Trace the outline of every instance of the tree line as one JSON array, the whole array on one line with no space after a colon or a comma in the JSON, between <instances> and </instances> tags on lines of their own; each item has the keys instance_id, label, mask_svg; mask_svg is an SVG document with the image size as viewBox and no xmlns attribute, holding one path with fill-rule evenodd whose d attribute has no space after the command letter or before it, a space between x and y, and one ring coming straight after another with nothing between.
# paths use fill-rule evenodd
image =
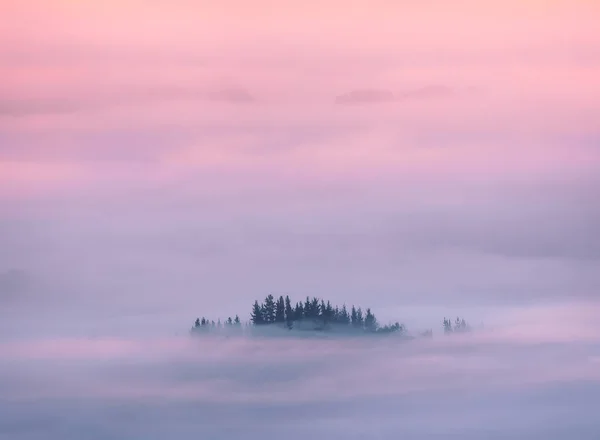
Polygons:
<instances>
[{"instance_id":1,"label":"tree line","mask_svg":"<svg viewBox=\"0 0 600 440\"><path fill-rule=\"evenodd\" d=\"M406 327L398 322L391 324L381 325L370 308L357 307L352 305L349 310L345 304L341 306L333 305L328 301L315 297L311 298L307 296L305 300L293 303L289 296L275 298L271 293L261 303L257 300L253 303L249 316L251 321L243 324L239 316L229 317L221 323L220 319L215 322L204 317L196 319L192 331L194 332L209 331L217 329L240 329L244 326L256 328L270 326L293 330L327 331L332 329L363 333L406 333ZM454 325L450 319L444 318L443 328L445 333L468 331L469 327L464 319L457 318ZM430 330L422 334L422 336L432 336L432 331Z\"/></svg>"},{"instance_id":2,"label":"tree line","mask_svg":"<svg viewBox=\"0 0 600 440\"><path fill-rule=\"evenodd\" d=\"M363 308L352 306L349 311L345 304L340 307L322 299L306 297L305 301L300 301L293 304L289 296L276 298L270 294L260 303L257 299L251 308L249 325L253 327L276 326L289 329L325 331L335 327L370 333L381 333L404 332L406 327L398 322L387 325L380 325L374 313L368 308L363 312ZM238 314L234 318L228 317L224 322L211 320L204 317L196 319L192 330L197 331L225 328L242 328L242 323Z\"/></svg>"}]
</instances>

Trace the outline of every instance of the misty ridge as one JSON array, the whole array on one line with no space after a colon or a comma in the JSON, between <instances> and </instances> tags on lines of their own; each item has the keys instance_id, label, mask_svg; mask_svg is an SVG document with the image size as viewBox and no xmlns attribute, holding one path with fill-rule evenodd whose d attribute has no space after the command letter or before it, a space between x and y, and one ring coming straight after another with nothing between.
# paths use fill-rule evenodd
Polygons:
<instances>
[{"instance_id":1,"label":"misty ridge","mask_svg":"<svg viewBox=\"0 0 600 440\"><path fill-rule=\"evenodd\" d=\"M282 335L286 331L293 335L299 332L305 333L330 333L340 335L372 335L395 334L404 338L411 339L417 337L433 337L433 329L422 331L415 335L411 334L406 326L397 321L392 323L382 325L370 308L363 309L352 304L349 312L346 304L333 306L329 301L315 297L311 298L307 296L304 302L300 301L293 305L289 296L276 298L270 293L260 304L257 299L253 304L250 314L250 320L242 322L239 315L231 316L222 321L207 318L203 316L196 319L191 330L191 335L213 334L217 333L260 335ZM443 330L445 334L460 333L471 331L471 327L463 318L457 317L454 323L451 319L443 318Z\"/></svg>"}]
</instances>

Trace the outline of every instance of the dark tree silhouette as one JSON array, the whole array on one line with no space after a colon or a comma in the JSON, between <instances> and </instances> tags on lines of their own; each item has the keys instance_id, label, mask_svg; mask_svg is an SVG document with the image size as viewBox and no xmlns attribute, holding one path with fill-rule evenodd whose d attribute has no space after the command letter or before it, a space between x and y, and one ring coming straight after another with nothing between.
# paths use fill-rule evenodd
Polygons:
<instances>
[{"instance_id":1,"label":"dark tree silhouette","mask_svg":"<svg viewBox=\"0 0 600 440\"><path fill-rule=\"evenodd\" d=\"M283 296L280 296L277 301L276 305L275 314L275 322L282 324L285 322L285 302Z\"/></svg>"},{"instance_id":2,"label":"dark tree silhouette","mask_svg":"<svg viewBox=\"0 0 600 440\"><path fill-rule=\"evenodd\" d=\"M272 294L270 294L265 298L264 305L264 321L267 323L274 323L275 321L275 315L276 309L275 302L274 298Z\"/></svg>"},{"instance_id":3,"label":"dark tree silhouette","mask_svg":"<svg viewBox=\"0 0 600 440\"><path fill-rule=\"evenodd\" d=\"M369 307L363 315L362 308L352 305L350 314L345 304L340 308L323 299L306 297L305 302L299 301L293 307L289 296L279 296L276 301L273 295L269 294L261 305L258 300L254 302L250 316L251 322L254 326L273 324L290 329L321 331L345 331L344 326L356 333L397 333L402 334L406 333L406 327L397 322L388 325L380 326L376 317ZM236 327L240 328L242 324L239 315L235 315L235 319L229 317L222 322L220 318L215 322L204 317L195 319L192 329L193 333L204 331L208 333L224 328ZM445 334L470 331L470 327L464 319L457 317L455 321L444 317L443 326ZM419 335L431 337L432 332L428 331ZM303 323L297 327L296 323Z\"/></svg>"},{"instance_id":4,"label":"dark tree silhouette","mask_svg":"<svg viewBox=\"0 0 600 440\"><path fill-rule=\"evenodd\" d=\"M447 334L452 333L453 329L452 327L452 323L450 319L444 318L443 325L444 329L444 333Z\"/></svg>"},{"instance_id":5,"label":"dark tree silhouette","mask_svg":"<svg viewBox=\"0 0 600 440\"><path fill-rule=\"evenodd\" d=\"M285 320L288 328L292 328L294 319L294 310L292 309L291 302L289 296L286 296L285 301Z\"/></svg>"},{"instance_id":6,"label":"dark tree silhouette","mask_svg":"<svg viewBox=\"0 0 600 440\"><path fill-rule=\"evenodd\" d=\"M356 328L357 326L358 328L358 318L357 311L354 305L353 305L351 309L351 316L350 314L351 321L351 325Z\"/></svg>"},{"instance_id":7,"label":"dark tree silhouette","mask_svg":"<svg viewBox=\"0 0 600 440\"><path fill-rule=\"evenodd\" d=\"M344 304L340 312L339 320L341 324L346 324L346 325L350 324L351 320L345 304Z\"/></svg>"},{"instance_id":8,"label":"dark tree silhouette","mask_svg":"<svg viewBox=\"0 0 600 440\"><path fill-rule=\"evenodd\" d=\"M319 303L319 299L315 297L311 300L310 310L311 308L311 317L315 320L319 318L321 314L321 311Z\"/></svg>"},{"instance_id":9,"label":"dark tree silhouette","mask_svg":"<svg viewBox=\"0 0 600 440\"><path fill-rule=\"evenodd\" d=\"M357 310L357 315L358 327L363 328L364 326L364 319L362 309L359 307Z\"/></svg>"},{"instance_id":10,"label":"dark tree silhouette","mask_svg":"<svg viewBox=\"0 0 600 440\"><path fill-rule=\"evenodd\" d=\"M300 321L304 319L305 315L305 313L303 305L300 301L296 305L294 312L294 320L296 321Z\"/></svg>"},{"instance_id":11,"label":"dark tree silhouette","mask_svg":"<svg viewBox=\"0 0 600 440\"><path fill-rule=\"evenodd\" d=\"M262 307L259 305L258 301L255 301L252 311L251 316L251 322L255 325L261 325L265 323L263 313Z\"/></svg>"},{"instance_id":12,"label":"dark tree silhouette","mask_svg":"<svg viewBox=\"0 0 600 440\"><path fill-rule=\"evenodd\" d=\"M374 314L372 314L371 309L367 307L364 323L365 330L369 332L375 332L377 329L377 322Z\"/></svg>"}]
</instances>

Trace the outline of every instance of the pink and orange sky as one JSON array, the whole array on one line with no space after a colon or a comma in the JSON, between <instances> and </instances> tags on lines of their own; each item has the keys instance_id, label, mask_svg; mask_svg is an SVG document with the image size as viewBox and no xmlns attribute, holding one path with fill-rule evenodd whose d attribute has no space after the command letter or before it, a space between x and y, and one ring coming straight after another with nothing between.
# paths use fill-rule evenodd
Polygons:
<instances>
[{"instance_id":1,"label":"pink and orange sky","mask_svg":"<svg viewBox=\"0 0 600 440\"><path fill-rule=\"evenodd\" d=\"M84 298L84 304L102 302L107 292L134 305L141 290L149 307L206 307L220 313L220 306L191 293L203 285L240 305L270 289L361 298L373 294L374 306L392 310L404 303L439 301L447 304L595 295L599 286L598 194L600 170L600 60L599 3L592 1L294 1L15 1L0 2L0 170L1 230L0 271L22 270L53 285L61 298Z\"/></svg>"},{"instance_id":2,"label":"pink and orange sky","mask_svg":"<svg viewBox=\"0 0 600 440\"><path fill-rule=\"evenodd\" d=\"M0 0L0 438L13 440L98 438L213 439L403 438L408 439L598 439L600 266L600 6L599 0ZM249 319L250 304L267 295L320 296L333 303L371 307L382 324L399 320L413 336L431 328L433 338L252 338L188 338L188 329L196 317ZM465 316L475 330L470 334L442 335L443 317Z\"/></svg>"}]
</instances>

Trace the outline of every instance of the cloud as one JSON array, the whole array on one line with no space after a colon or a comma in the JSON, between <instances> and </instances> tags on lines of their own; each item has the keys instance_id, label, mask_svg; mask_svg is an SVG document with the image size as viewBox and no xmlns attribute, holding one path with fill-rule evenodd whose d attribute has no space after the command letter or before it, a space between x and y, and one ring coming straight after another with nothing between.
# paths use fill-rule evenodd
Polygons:
<instances>
[{"instance_id":1,"label":"cloud","mask_svg":"<svg viewBox=\"0 0 600 440\"><path fill-rule=\"evenodd\" d=\"M152 84L145 87L136 85L125 87L110 86L99 92L92 88L82 91L65 90L61 97L50 94L46 97L38 97L30 98L25 96L4 98L0 97L0 117L23 118L40 115L57 115L104 110L116 106L131 106L169 102L217 102L235 104L248 104L256 101L255 97L247 90L241 87L234 87L220 88L213 90L207 87L195 86L179 86Z\"/></svg>"},{"instance_id":2,"label":"cloud","mask_svg":"<svg viewBox=\"0 0 600 440\"><path fill-rule=\"evenodd\" d=\"M70 428L95 430L99 425L104 436L144 436L153 429L155 437L196 432L201 427L214 438L227 438L242 424L246 437L254 438L264 432L264 419L269 418L269 429L295 439L318 433L362 438L364 423L375 427L377 436L406 435L427 440L442 432L471 440L491 431L493 438L550 434L559 439L575 425L586 440L599 431L592 404L600 395L600 378L597 367L598 330L595 321L598 305L581 303L504 315L500 324L468 335L446 337L437 333L434 338L405 341L394 338L319 338L219 336L169 338L141 336L133 338L52 338L41 336L31 339L0 342L5 362L0 365L0 430L16 439L36 437L43 429L45 438L62 438ZM68 420L60 415L66 412L72 416Z\"/></svg>"},{"instance_id":3,"label":"cloud","mask_svg":"<svg viewBox=\"0 0 600 440\"><path fill-rule=\"evenodd\" d=\"M416 101L441 100L439 99L454 97L464 97L475 93L478 89L471 87L457 89L442 85L431 85L400 92L394 92L390 90L382 89L359 89L339 95L335 99L335 104L346 105L377 104L390 103L394 102L398 103Z\"/></svg>"},{"instance_id":4,"label":"cloud","mask_svg":"<svg viewBox=\"0 0 600 440\"><path fill-rule=\"evenodd\" d=\"M255 97L251 93L245 89L241 88L226 88L213 91L208 93L208 99L215 101L223 102L240 103L251 103L255 101Z\"/></svg>"},{"instance_id":5,"label":"cloud","mask_svg":"<svg viewBox=\"0 0 600 440\"><path fill-rule=\"evenodd\" d=\"M396 99L393 92L388 90L376 89L357 89L338 96L335 99L336 104L347 105L364 104L387 103L394 102Z\"/></svg>"}]
</instances>

